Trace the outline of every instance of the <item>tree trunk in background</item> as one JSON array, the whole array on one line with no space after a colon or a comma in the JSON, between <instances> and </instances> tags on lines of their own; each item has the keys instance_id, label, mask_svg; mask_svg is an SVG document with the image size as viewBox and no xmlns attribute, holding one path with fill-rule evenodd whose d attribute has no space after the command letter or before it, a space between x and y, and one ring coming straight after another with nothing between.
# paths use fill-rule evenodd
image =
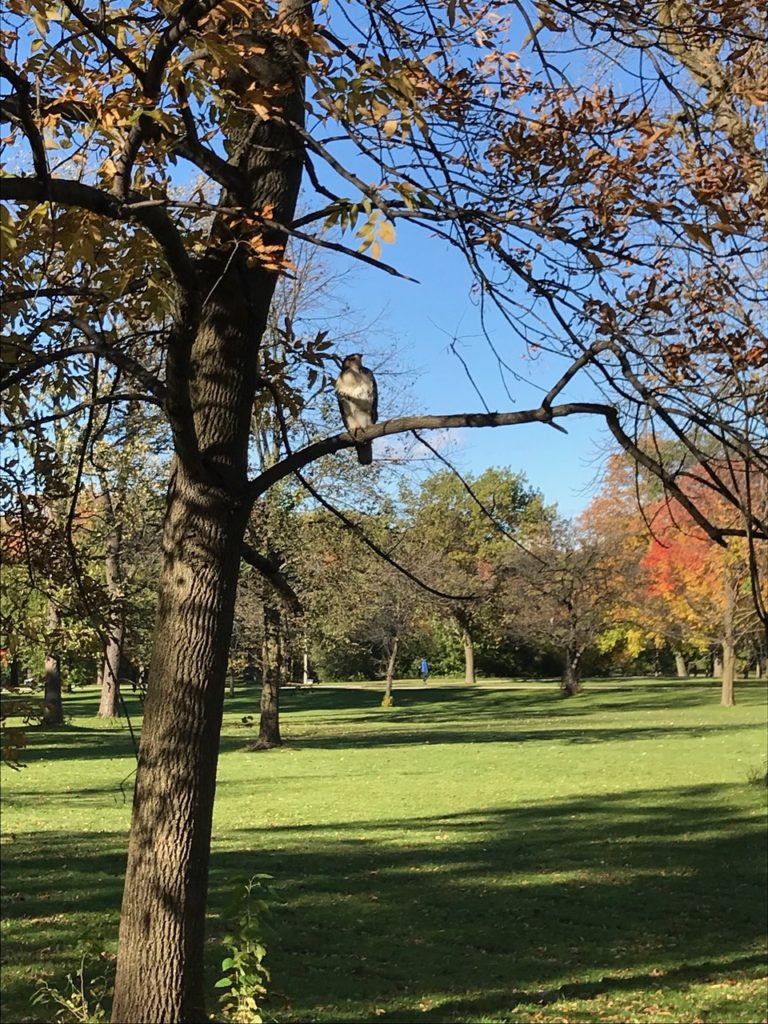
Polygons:
<instances>
[{"instance_id":1,"label":"tree trunk in background","mask_svg":"<svg viewBox=\"0 0 768 1024\"><path fill-rule=\"evenodd\" d=\"M580 692L582 688L580 674L580 662L581 652L575 652L571 649L566 649L565 656L565 660L561 684L561 694L568 697L573 696Z\"/></svg>"},{"instance_id":2,"label":"tree trunk in background","mask_svg":"<svg viewBox=\"0 0 768 1024\"><path fill-rule=\"evenodd\" d=\"M259 735L255 745L255 749L268 749L281 745L279 714L279 696L283 665L282 652L281 615L277 598L271 586L265 582L264 589L264 636L262 648L262 688L260 704L260 722Z\"/></svg>"},{"instance_id":3,"label":"tree trunk in background","mask_svg":"<svg viewBox=\"0 0 768 1024\"><path fill-rule=\"evenodd\" d=\"M107 718L120 717L120 689L119 676L121 661L121 656L124 640L124 624L115 622L110 625L110 633L107 640L101 683L101 692L98 717Z\"/></svg>"},{"instance_id":4,"label":"tree trunk in background","mask_svg":"<svg viewBox=\"0 0 768 1024\"><path fill-rule=\"evenodd\" d=\"M45 659L44 696L43 726L58 726L64 723L61 676L59 655L49 649ZM57 608L53 601L48 600L48 629L51 635L49 639L49 648L58 643L55 635L59 625L59 617Z\"/></svg>"},{"instance_id":5,"label":"tree trunk in background","mask_svg":"<svg viewBox=\"0 0 768 1024\"><path fill-rule=\"evenodd\" d=\"M393 685L399 642L399 637L395 636L392 641L389 653L386 672L385 689L384 698L382 702L384 706L391 706L393 703Z\"/></svg>"},{"instance_id":6,"label":"tree trunk in background","mask_svg":"<svg viewBox=\"0 0 768 1024\"><path fill-rule=\"evenodd\" d=\"M101 694L98 716L105 718L119 717L120 711L120 701L119 678L125 633L124 612L122 606L120 582L120 558L122 534L122 528L118 523L107 538L105 560L105 582L111 605L111 610L105 648L101 682ZM109 521L115 523L115 512L108 487L102 482L102 496L106 504Z\"/></svg>"},{"instance_id":7,"label":"tree trunk in background","mask_svg":"<svg viewBox=\"0 0 768 1024\"><path fill-rule=\"evenodd\" d=\"M467 628L463 626L462 631L462 638L464 651L465 671L465 684L474 684L476 680L475 677L475 670L474 645L473 640Z\"/></svg>"},{"instance_id":8,"label":"tree trunk in background","mask_svg":"<svg viewBox=\"0 0 768 1024\"><path fill-rule=\"evenodd\" d=\"M714 678L721 678L723 674L723 663L720 655L714 655L712 663L712 674Z\"/></svg>"},{"instance_id":9,"label":"tree trunk in background","mask_svg":"<svg viewBox=\"0 0 768 1024\"><path fill-rule=\"evenodd\" d=\"M682 653L676 651L674 654L677 677L682 679L684 678L688 678L688 671L685 659Z\"/></svg>"},{"instance_id":10,"label":"tree trunk in background","mask_svg":"<svg viewBox=\"0 0 768 1024\"><path fill-rule=\"evenodd\" d=\"M734 706L735 650L734 627L735 594L732 580L726 570L724 582L725 603L723 621L722 664L721 705L727 707Z\"/></svg>"}]
</instances>

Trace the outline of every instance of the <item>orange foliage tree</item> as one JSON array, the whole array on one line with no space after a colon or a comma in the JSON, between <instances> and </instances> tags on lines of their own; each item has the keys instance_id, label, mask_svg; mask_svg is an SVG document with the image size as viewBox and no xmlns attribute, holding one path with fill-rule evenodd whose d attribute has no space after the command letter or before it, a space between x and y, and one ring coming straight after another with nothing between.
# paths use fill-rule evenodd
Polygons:
<instances>
[{"instance_id":1,"label":"orange foliage tree","mask_svg":"<svg viewBox=\"0 0 768 1024\"><path fill-rule=\"evenodd\" d=\"M737 650L747 637L758 637L756 607L764 607L767 594L768 547L763 542L752 550L744 537L732 537L727 546L718 545L698 527L678 504L666 499L661 499L648 509L654 534L642 563L649 574L647 593L650 598L659 602L664 615L688 633L689 640L699 647L717 646L722 653L721 664L722 681L721 702L725 707L734 705L734 682ZM700 507L721 501L715 493L701 492L701 485L688 481L688 491ZM752 496L759 502L765 502L765 480L760 493ZM743 468L734 484L744 486L746 475ZM758 664L763 660L761 651L757 656ZM724 472L721 464L716 471Z\"/></svg>"}]
</instances>

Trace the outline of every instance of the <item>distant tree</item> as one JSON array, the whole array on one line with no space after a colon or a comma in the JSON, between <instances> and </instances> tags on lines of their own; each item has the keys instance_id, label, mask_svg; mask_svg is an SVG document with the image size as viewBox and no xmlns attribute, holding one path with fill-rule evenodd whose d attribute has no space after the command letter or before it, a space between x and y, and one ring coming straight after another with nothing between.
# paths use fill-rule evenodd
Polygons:
<instances>
[{"instance_id":1,"label":"distant tree","mask_svg":"<svg viewBox=\"0 0 768 1024\"><path fill-rule=\"evenodd\" d=\"M737 647L754 632L759 619L754 600L763 605L768 602L768 545L763 540L751 545L743 538L735 538L726 549L715 544L677 503L660 500L653 510L654 535L644 561L650 575L648 594L659 601L672 620L689 622L692 634L707 638L709 644L719 647L722 657L722 678L721 703L725 706L733 706ZM768 491L764 482L752 491L751 500L757 510L768 500ZM714 491L708 490L695 496L700 507L723 500ZM686 483L690 494L702 487L696 477ZM716 471L732 473L734 467L714 464Z\"/></svg>"},{"instance_id":2,"label":"distant tree","mask_svg":"<svg viewBox=\"0 0 768 1024\"><path fill-rule=\"evenodd\" d=\"M546 538L533 543L527 551L519 551L510 562L506 584L507 620L510 632L523 640L554 648L561 653L563 666L561 688L563 696L570 697L580 692L583 656L605 629L612 609L624 585L624 580L616 570L612 545L569 523L560 522L555 524Z\"/></svg>"},{"instance_id":3,"label":"distant tree","mask_svg":"<svg viewBox=\"0 0 768 1024\"><path fill-rule=\"evenodd\" d=\"M452 600L439 602L440 613L453 623L463 644L465 683L475 683L475 643L487 617L493 618L492 607L498 596L508 551L546 529L553 516L552 509L545 506L542 495L529 486L523 474L506 469L489 469L479 476L467 475L463 480L449 470L442 470L427 478L409 500L412 526L430 563L429 579L439 589L456 597Z\"/></svg>"}]
</instances>

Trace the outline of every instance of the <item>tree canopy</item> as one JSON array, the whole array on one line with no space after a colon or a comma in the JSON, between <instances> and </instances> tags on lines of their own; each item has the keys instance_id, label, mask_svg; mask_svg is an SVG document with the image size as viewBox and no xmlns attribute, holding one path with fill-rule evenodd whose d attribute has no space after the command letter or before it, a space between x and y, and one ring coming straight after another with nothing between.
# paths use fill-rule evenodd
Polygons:
<instances>
[{"instance_id":1,"label":"tree canopy","mask_svg":"<svg viewBox=\"0 0 768 1024\"><path fill-rule=\"evenodd\" d=\"M406 223L450 242L471 268L482 313L492 304L507 323L507 337L488 336L505 374L512 344L556 353L563 363L537 408L401 417L375 424L362 439L431 427L558 423L574 415L596 415L712 541L744 536L752 554L766 534L766 521L752 501L754 477L767 469L765 369L768 351L760 309L766 295L765 10L745 0L650 0L630 7L616 0L346 2L187 0L181 4L130 0L116 8L78 0L8 0L0 68L7 163L0 184L6 277L3 287L4 435L31 432L37 450L3 470L12 497L50 471L50 425L67 420L88 451L100 412L133 403L161 409L172 441L158 610L134 803L114 1011L115 1021L205 1021L202 958L208 858L224 682L244 534L254 501L291 472L361 441L342 432L291 450L288 435L281 460L250 474L254 406L270 404L279 423L297 391L282 369L258 358L277 279L293 272L286 242L301 240L397 274L397 228ZM332 356L325 337L298 338L285 333L308 372L320 379ZM695 482L724 501L699 504L681 480ZM713 468L712 457L745 467L743 475ZM686 455L681 461L659 442L670 434Z\"/></svg>"}]
</instances>

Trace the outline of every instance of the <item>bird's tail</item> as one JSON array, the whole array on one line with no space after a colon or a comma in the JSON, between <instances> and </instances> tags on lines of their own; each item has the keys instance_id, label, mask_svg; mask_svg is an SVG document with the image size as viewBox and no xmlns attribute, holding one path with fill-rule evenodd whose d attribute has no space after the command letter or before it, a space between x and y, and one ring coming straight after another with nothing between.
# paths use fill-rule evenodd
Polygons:
<instances>
[{"instance_id":1,"label":"bird's tail","mask_svg":"<svg viewBox=\"0 0 768 1024\"><path fill-rule=\"evenodd\" d=\"M372 454L372 442L367 442L357 446L357 454L358 460L361 465L370 465L373 459Z\"/></svg>"}]
</instances>

